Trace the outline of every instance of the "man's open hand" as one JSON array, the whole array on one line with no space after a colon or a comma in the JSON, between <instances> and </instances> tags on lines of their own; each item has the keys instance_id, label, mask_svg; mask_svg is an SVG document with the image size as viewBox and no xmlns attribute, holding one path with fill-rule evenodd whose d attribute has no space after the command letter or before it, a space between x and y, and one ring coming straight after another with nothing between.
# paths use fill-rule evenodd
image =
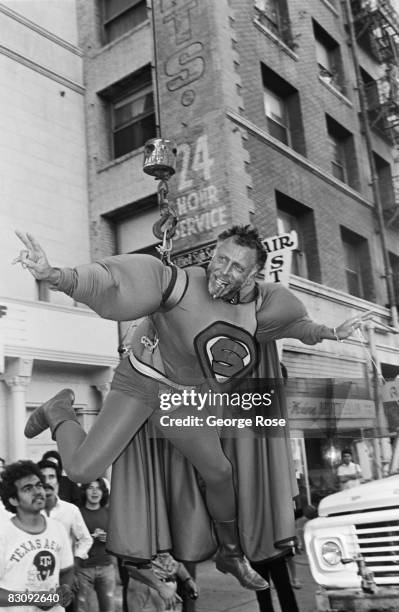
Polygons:
<instances>
[{"instance_id":1,"label":"man's open hand","mask_svg":"<svg viewBox=\"0 0 399 612\"><path fill-rule=\"evenodd\" d=\"M166 610L171 610L175 609L175 608L178 603L182 603L182 600L176 592L176 583L172 582L161 582L157 588L159 594L165 604Z\"/></svg>"},{"instance_id":2,"label":"man's open hand","mask_svg":"<svg viewBox=\"0 0 399 612\"><path fill-rule=\"evenodd\" d=\"M361 315L357 315L346 320L342 324L335 328L336 333L337 337L341 340L346 339L354 333L356 329L360 328L364 322L371 318L373 314L370 310Z\"/></svg>"}]
</instances>

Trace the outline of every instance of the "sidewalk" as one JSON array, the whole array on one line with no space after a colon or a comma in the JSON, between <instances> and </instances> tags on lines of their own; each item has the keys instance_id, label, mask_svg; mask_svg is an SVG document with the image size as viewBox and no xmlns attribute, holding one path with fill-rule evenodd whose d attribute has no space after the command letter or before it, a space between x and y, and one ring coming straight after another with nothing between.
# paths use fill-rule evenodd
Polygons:
<instances>
[{"instance_id":1,"label":"sidewalk","mask_svg":"<svg viewBox=\"0 0 399 612\"><path fill-rule=\"evenodd\" d=\"M197 582L201 590L196 607L196 612L259 612L256 597L252 592L242 589L233 577L219 573L212 562L208 561L197 566ZM298 578L303 585L301 589L294 589L300 612L315 612L315 593L317 586L310 573L306 553L295 557ZM273 604L276 612L281 612L277 597L276 591L272 589ZM283 612L291 612L287 610Z\"/></svg>"},{"instance_id":2,"label":"sidewalk","mask_svg":"<svg viewBox=\"0 0 399 612\"><path fill-rule=\"evenodd\" d=\"M200 591L200 596L196 603L196 612L259 612L255 594L240 587L236 580L232 577L218 572L212 560L197 565L197 581ZM314 594L317 587L311 576L306 555L302 554L295 557L298 578L303 585L301 589L294 589L300 612L315 612L315 599ZM121 589L118 585L116 593L116 612L121 612L122 605ZM275 612L281 612L276 592L272 587L272 595ZM91 601L90 610L93 612L98 609L95 601ZM287 610L283 612L291 612Z\"/></svg>"}]
</instances>

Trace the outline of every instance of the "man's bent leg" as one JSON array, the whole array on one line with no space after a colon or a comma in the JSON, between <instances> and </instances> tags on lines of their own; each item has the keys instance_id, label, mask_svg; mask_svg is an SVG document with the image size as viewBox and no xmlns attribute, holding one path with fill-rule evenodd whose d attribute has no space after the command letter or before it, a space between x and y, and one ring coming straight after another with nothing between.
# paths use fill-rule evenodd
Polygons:
<instances>
[{"instance_id":1,"label":"man's bent leg","mask_svg":"<svg viewBox=\"0 0 399 612\"><path fill-rule=\"evenodd\" d=\"M244 555L240 545L236 516L236 504L232 470L232 466L224 454L217 431L213 428L199 428L192 429L192 434L188 437L169 438L171 443L192 463L205 481L207 505L215 524L215 528L220 546L216 558L216 566L220 571L230 573L235 576L242 586L251 590L263 590L269 587L268 583L252 569Z\"/></svg>"},{"instance_id":2,"label":"man's bent leg","mask_svg":"<svg viewBox=\"0 0 399 612\"><path fill-rule=\"evenodd\" d=\"M114 462L153 411L153 407L145 404L142 399L134 397L116 389L111 389L102 409L87 435L78 423L71 421L65 421L57 428L55 436L65 470L70 478L76 482L87 483L97 479Z\"/></svg>"},{"instance_id":3,"label":"man's bent leg","mask_svg":"<svg viewBox=\"0 0 399 612\"><path fill-rule=\"evenodd\" d=\"M208 510L215 521L229 521L236 518L236 502L233 481L232 466L223 451L217 432L215 428L206 428L194 427L186 431L185 437L172 437L168 439L198 471L206 485L206 498ZM164 427L163 436L168 437Z\"/></svg>"},{"instance_id":4,"label":"man's bent leg","mask_svg":"<svg viewBox=\"0 0 399 612\"><path fill-rule=\"evenodd\" d=\"M74 393L70 390L64 390L40 407L28 421L25 431L29 437L33 437L50 426L53 435L56 439L61 457L66 471L71 478L77 482L90 482L101 476L104 472L119 455L141 426L153 412L153 408L145 404L142 399L134 397L116 389L111 389L101 412L87 435L79 423L72 407Z\"/></svg>"}]
</instances>

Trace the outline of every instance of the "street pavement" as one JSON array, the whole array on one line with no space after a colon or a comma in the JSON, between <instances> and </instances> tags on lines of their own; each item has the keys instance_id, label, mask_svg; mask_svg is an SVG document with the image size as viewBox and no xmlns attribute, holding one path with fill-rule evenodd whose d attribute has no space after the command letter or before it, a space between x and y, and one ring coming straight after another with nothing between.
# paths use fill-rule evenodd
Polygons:
<instances>
[{"instance_id":1,"label":"street pavement","mask_svg":"<svg viewBox=\"0 0 399 612\"><path fill-rule=\"evenodd\" d=\"M233 577L221 573L216 570L214 563L208 561L197 566L197 580L200 590L200 596L196 605L196 612L259 612L256 597L253 593L242 588ZM302 589L294 589L298 606L300 612L316 612L314 593L318 587L311 576L306 554L302 554L295 556L294 560L296 565L298 579L302 584ZM292 612L288 610L281 611L275 591L272 587L272 593L274 612Z\"/></svg>"},{"instance_id":2,"label":"street pavement","mask_svg":"<svg viewBox=\"0 0 399 612\"><path fill-rule=\"evenodd\" d=\"M219 572L211 560L197 565L197 581L200 591L200 595L196 603L195 612L259 612L256 597L253 592L243 589L233 577ZM306 553L294 557L298 579L302 584L302 588L294 590L300 612L315 612L315 593L317 586L310 573ZM272 593L274 612L292 612L288 610L281 611L275 590L272 586ZM116 593L116 611L121 612L121 594L119 586ZM89 606L94 611L96 607ZM138 612L132 610L129 612Z\"/></svg>"}]
</instances>

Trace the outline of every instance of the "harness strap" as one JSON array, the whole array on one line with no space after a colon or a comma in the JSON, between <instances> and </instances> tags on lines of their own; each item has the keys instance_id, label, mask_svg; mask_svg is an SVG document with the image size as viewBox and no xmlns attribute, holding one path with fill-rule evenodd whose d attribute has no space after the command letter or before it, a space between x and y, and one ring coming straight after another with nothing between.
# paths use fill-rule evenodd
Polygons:
<instances>
[{"instance_id":1,"label":"harness strap","mask_svg":"<svg viewBox=\"0 0 399 612\"><path fill-rule=\"evenodd\" d=\"M188 275L184 270L173 265L172 267L171 265L172 275L169 285L163 295L161 308L162 312L166 312L174 308L182 299L186 290L188 283Z\"/></svg>"},{"instance_id":2,"label":"harness strap","mask_svg":"<svg viewBox=\"0 0 399 612\"><path fill-rule=\"evenodd\" d=\"M157 381L169 387L174 388L178 390L186 390L190 387L180 384L173 381L163 374L158 370L147 364L139 360L134 354L132 350L130 350L128 356L131 366L136 370L145 376Z\"/></svg>"}]
</instances>

